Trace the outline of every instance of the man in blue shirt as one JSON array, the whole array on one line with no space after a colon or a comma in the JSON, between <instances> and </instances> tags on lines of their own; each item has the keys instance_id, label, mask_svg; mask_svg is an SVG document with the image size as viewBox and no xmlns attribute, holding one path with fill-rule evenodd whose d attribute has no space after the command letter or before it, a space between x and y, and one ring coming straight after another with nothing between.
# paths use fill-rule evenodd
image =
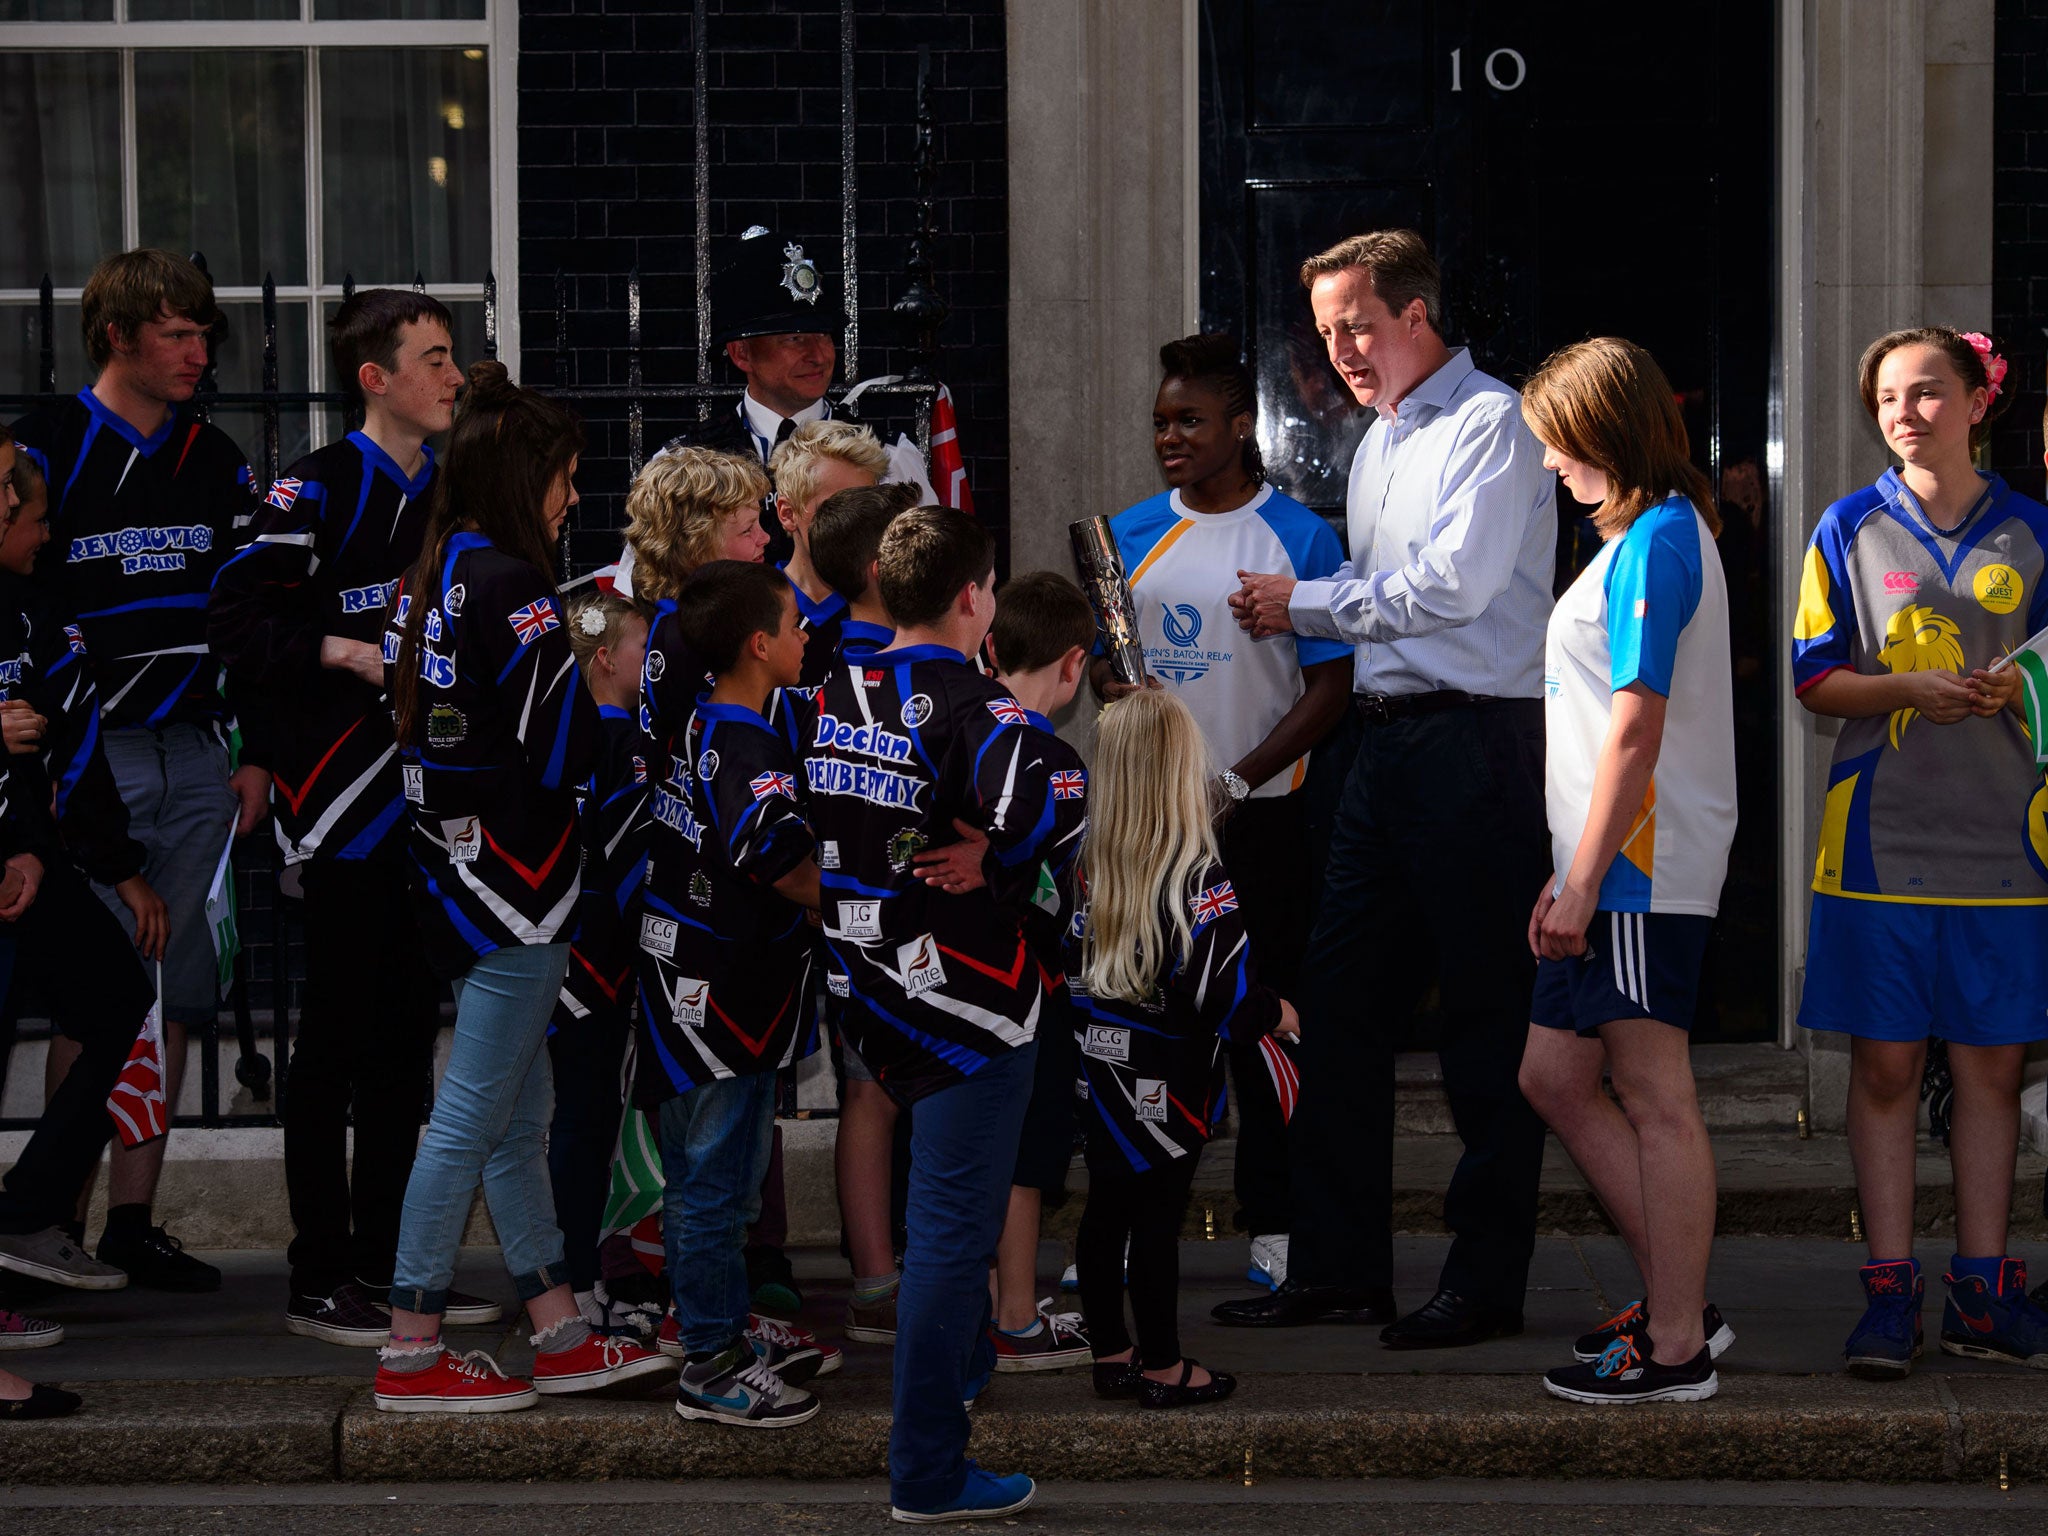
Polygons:
<instances>
[{"instance_id":1,"label":"man in blue shirt","mask_svg":"<svg viewBox=\"0 0 2048 1536\"><path fill-rule=\"evenodd\" d=\"M1325 581L1245 572L1232 605L1247 631L1342 639L1357 645L1354 686L1361 741L1336 815L1321 906L1304 973L1301 1092L1293 1127L1294 1231L1289 1282L1273 1295L1217 1307L1219 1322L1277 1327L1322 1321L1388 1323L1381 1341L1394 1348L1447 1347L1521 1331L1544 1131L1517 1088L1534 965L1525 937L1528 907L1550 867L1545 821L1542 674L1556 540L1555 485L1512 391L1442 340L1440 271L1418 234L1391 230L1355 236L1304 262L1301 275L1332 363L1359 403L1378 413L1355 456L1346 499L1350 560ZM1398 1322L1390 1286L1394 1053L1429 982L1439 986L1442 1078L1465 1149L1444 1201L1454 1241L1433 1300Z\"/></svg>"}]
</instances>

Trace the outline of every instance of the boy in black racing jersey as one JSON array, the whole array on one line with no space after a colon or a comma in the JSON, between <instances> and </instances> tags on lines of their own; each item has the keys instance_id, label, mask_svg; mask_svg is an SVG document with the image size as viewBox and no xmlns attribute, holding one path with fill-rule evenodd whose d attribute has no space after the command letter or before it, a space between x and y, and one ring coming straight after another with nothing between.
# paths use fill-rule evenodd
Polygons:
<instances>
[{"instance_id":1,"label":"boy in black racing jersey","mask_svg":"<svg viewBox=\"0 0 2048 1536\"><path fill-rule=\"evenodd\" d=\"M849 977L848 1034L880 1082L901 1102L915 1105L904 1274L898 1297L890 1460L893 1507L909 1517L991 1515L1024 1507L1034 1492L1029 1477L996 1477L966 1463L966 1405L992 1370L987 1269L1000 1230L1046 995L1017 914L984 890L955 897L926 887L911 860L959 818L985 831L999 889L1006 871L1035 867L1053 824L1051 768L1025 708L970 664L993 618L993 542L984 528L950 508L921 508L896 518L883 538L877 563L881 600L898 625L892 646L824 682L804 766L822 865L822 926L835 971Z\"/></svg>"}]
</instances>

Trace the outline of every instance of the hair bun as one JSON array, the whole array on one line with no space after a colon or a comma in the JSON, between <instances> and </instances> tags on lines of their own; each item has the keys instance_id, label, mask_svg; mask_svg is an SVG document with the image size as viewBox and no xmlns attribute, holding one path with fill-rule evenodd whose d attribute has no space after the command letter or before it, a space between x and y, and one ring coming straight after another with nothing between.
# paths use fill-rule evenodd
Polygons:
<instances>
[{"instance_id":1,"label":"hair bun","mask_svg":"<svg viewBox=\"0 0 2048 1536\"><path fill-rule=\"evenodd\" d=\"M474 406L504 403L514 397L518 390L504 364L495 358L474 362L467 371L467 390L471 398L468 403Z\"/></svg>"}]
</instances>

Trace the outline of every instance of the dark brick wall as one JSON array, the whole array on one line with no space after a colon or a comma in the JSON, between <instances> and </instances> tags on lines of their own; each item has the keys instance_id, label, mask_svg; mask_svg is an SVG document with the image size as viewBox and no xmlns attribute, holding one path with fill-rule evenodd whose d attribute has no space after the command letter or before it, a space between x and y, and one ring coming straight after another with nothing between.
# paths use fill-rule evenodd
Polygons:
<instances>
[{"instance_id":1,"label":"dark brick wall","mask_svg":"<svg viewBox=\"0 0 2048 1536\"><path fill-rule=\"evenodd\" d=\"M529 383L626 383L626 274L637 266L642 278L644 375L649 383L695 380L693 63L690 0L521 0L519 189L522 353ZM908 368L911 343L887 312L908 284L903 269L917 216L913 159L917 46L928 45L939 164L934 284L953 310L940 335L939 375L954 390L976 511L1003 536L1007 527L1006 291L1007 287L1004 7L1002 0L858 0L856 34L858 237L862 377ZM709 0L707 26L713 253L754 222L805 243L807 253L835 277L840 265L840 10L836 0ZM574 563L586 569L617 549L605 532L622 525L626 443L623 407L591 405ZM559 269L569 284L566 348L556 348L553 276ZM650 451L682 421L650 411L645 438ZM714 378L739 382L721 356Z\"/></svg>"},{"instance_id":2,"label":"dark brick wall","mask_svg":"<svg viewBox=\"0 0 2048 1536\"><path fill-rule=\"evenodd\" d=\"M1996 338L2012 366L2006 385L2015 395L1993 436L1993 465L2017 489L2036 497L2043 496L2042 405L2048 389L2048 360L2044 360L2048 320L2048 0L1997 0L1995 16L1993 325Z\"/></svg>"}]
</instances>

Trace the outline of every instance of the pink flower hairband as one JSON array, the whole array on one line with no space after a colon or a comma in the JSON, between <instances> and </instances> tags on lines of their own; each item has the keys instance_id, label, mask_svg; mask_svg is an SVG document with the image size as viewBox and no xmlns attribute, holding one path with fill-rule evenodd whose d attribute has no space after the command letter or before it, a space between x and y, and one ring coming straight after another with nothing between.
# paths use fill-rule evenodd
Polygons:
<instances>
[{"instance_id":1,"label":"pink flower hairband","mask_svg":"<svg viewBox=\"0 0 2048 1536\"><path fill-rule=\"evenodd\" d=\"M1978 354L1987 378L1988 390L1987 404L1997 398L2008 371L2007 360L1995 352L1991 339L1983 334L1975 332L1965 332L1960 335Z\"/></svg>"}]
</instances>

